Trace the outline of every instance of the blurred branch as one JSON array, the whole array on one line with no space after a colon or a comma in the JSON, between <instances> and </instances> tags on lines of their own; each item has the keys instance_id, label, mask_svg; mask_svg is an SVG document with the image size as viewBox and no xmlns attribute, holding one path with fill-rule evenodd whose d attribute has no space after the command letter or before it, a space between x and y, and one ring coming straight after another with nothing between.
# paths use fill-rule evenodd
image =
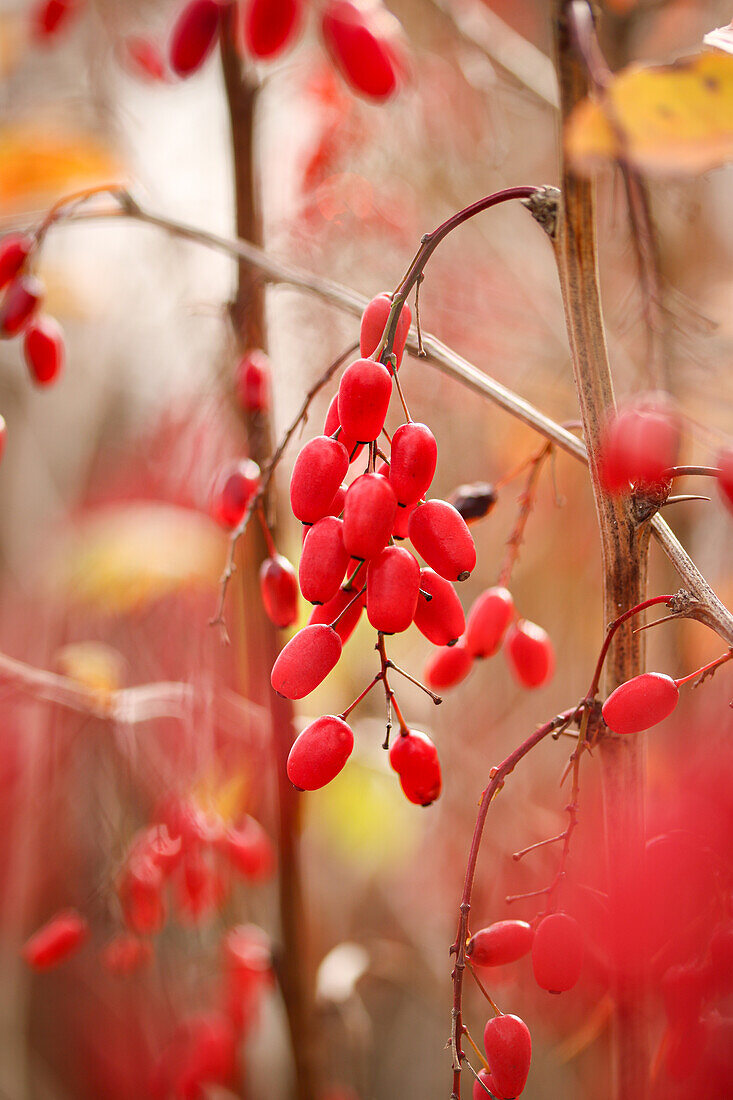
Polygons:
<instances>
[{"instance_id":1,"label":"blurred branch","mask_svg":"<svg viewBox=\"0 0 733 1100\"><path fill-rule=\"evenodd\" d=\"M467 44L485 55L492 65L526 89L547 106L557 109L559 105L557 81L552 61L538 48L526 39L479 0L432 0L435 7L452 23L460 38Z\"/></svg>"}]
</instances>

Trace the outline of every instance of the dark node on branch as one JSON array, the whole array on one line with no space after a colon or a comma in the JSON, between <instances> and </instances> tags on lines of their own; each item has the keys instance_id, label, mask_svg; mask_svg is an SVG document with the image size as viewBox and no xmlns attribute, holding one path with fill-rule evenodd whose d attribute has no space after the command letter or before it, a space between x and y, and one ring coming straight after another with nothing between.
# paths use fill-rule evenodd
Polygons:
<instances>
[{"instance_id":1,"label":"dark node on branch","mask_svg":"<svg viewBox=\"0 0 733 1100\"><path fill-rule=\"evenodd\" d=\"M638 526L652 518L666 502L672 487L672 481L665 481L655 485L640 485L634 490L630 498L631 517Z\"/></svg>"},{"instance_id":2,"label":"dark node on branch","mask_svg":"<svg viewBox=\"0 0 733 1100\"><path fill-rule=\"evenodd\" d=\"M467 523L481 519L492 511L498 499L498 495L493 485L485 482L460 485L449 498L449 502L453 505Z\"/></svg>"},{"instance_id":3,"label":"dark node on branch","mask_svg":"<svg viewBox=\"0 0 733 1100\"><path fill-rule=\"evenodd\" d=\"M554 242L556 237L561 194L558 188L548 185L538 189L532 196L520 201Z\"/></svg>"}]
</instances>

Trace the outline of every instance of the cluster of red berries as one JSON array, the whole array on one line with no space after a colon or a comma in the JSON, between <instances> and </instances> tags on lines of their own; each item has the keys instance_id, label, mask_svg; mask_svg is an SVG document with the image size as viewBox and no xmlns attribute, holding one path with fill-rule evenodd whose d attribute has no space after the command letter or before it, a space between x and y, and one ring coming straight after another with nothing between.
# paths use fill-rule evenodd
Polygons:
<instances>
[{"instance_id":1,"label":"cluster of red berries","mask_svg":"<svg viewBox=\"0 0 733 1100\"><path fill-rule=\"evenodd\" d=\"M584 952L582 931L577 921L566 912L553 912L540 917L534 925L518 920L500 921L478 931L468 942L465 952L472 966L493 967L515 962L531 952L534 975L539 987L556 994L569 990L577 983L582 969ZM520 1095L525 1086L531 1062L531 1039L529 1030L523 1020L514 1015L499 1014L487 1022L484 1032L484 1045L488 1070L482 1069L474 1086L474 1100L486 1096L486 1089L498 1100L509 1100Z\"/></svg>"},{"instance_id":2,"label":"cluster of red berries","mask_svg":"<svg viewBox=\"0 0 733 1100\"><path fill-rule=\"evenodd\" d=\"M52 317L39 315L44 293L44 286L28 269L36 244L36 238L28 234L12 233L0 239L0 291L4 293L0 305L0 338L8 339L22 335L25 359L32 378L38 385L48 385L56 381L62 371L64 360L64 345L62 329Z\"/></svg>"},{"instance_id":3,"label":"cluster of red berries","mask_svg":"<svg viewBox=\"0 0 733 1100\"><path fill-rule=\"evenodd\" d=\"M449 648L443 647L431 656L426 665L424 675L427 684L436 691L447 690L462 682L471 670L474 661L492 657L502 648L510 669L519 684L527 688L538 688L548 683L554 672L555 660L552 642L542 627L525 619L517 619L513 598L508 589L500 585L488 588L475 600L466 618L465 629L458 641Z\"/></svg>"}]
</instances>

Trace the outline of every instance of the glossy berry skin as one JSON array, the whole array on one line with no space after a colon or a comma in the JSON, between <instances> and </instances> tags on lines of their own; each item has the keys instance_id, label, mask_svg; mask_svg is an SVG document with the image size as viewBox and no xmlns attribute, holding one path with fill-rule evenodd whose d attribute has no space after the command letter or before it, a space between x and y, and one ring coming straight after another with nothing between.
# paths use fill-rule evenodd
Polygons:
<instances>
[{"instance_id":1,"label":"glossy berry skin","mask_svg":"<svg viewBox=\"0 0 733 1100\"><path fill-rule=\"evenodd\" d=\"M392 304L391 296L386 292L382 292L370 301L363 314L360 329L360 351L363 358L372 357L381 341L388 319ZM398 370L401 364L411 321L411 313L408 305L404 303L398 319L393 346Z\"/></svg>"},{"instance_id":2,"label":"glossy berry skin","mask_svg":"<svg viewBox=\"0 0 733 1100\"><path fill-rule=\"evenodd\" d=\"M217 0L190 0L181 11L173 28L169 45L169 60L171 68L179 77L186 78L201 68L214 48L218 35L223 8Z\"/></svg>"},{"instance_id":3,"label":"glossy berry skin","mask_svg":"<svg viewBox=\"0 0 733 1100\"><path fill-rule=\"evenodd\" d=\"M276 626L283 629L293 625L297 619L298 611L298 584L295 571L288 559L278 554L264 560L260 568L260 586L264 607L270 621Z\"/></svg>"},{"instance_id":4,"label":"glossy berry skin","mask_svg":"<svg viewBox=\"0 0 733 1100\"><path fill-rule=\"evenodd\" d=\"M528 954L531 950L534 936L532 928L528 923L520 920L502 920L476 932L467 946L467 954L474 965L488 967L508 964L514 962Z\"/></svg>"},{"instance_id":5,"label":"glossy berry skin","mask_svg":"<svg viewBox=\"0 0 733 1100\"><path fill-rule=\"evenodd\" d=\"M130 35L122 40L120 48L121 59L126 68L133 74L145 80L156 82L162 82L166 80L167 74L165 61L162 52L155 42L142 36Z\"/></svg>"},{"instance_id":6,"label":"glossy berry skin","mask_svg":"<svg viewBox=\"0 0 733 1100\"><path fill-rule=\"evenodd\" d=\"M263 60L268 60L278 55L294 41L300 26L302 16L303 0L245 0L242 10L242 30L245 49L253 57Z\"/></svg>"},{"instance_id":7,"label":"glossy berry skin","mask_svg":"<svg viewBox=\"0 0 733 1100\"><path fill-rule=\"evenodd\" d=\"M679 690L674 680L666 675L658 673L644 673L626 682L615 689L602 706L603 719L609 728L619 734L637 733L655 726L670 714L676 707L679 697Z\"/></svg>"},{"instance_id":8,"label":"glossy berry skin","mask_svg":"<svg viewBox=\"0 0 733 1100\"><path fill-rule=\"evenodd\" d=\"M323 435L310 440L301 450L296 460L290 484L290 500L293 513L303 523L312 524L329 514L332 503L348 470L349 457L345 447L338 441Z\"/></svg>"},{"instance_id":9,"label":"glossy berry skin","mask_svg":"<svg viewBox=\"0 0 733 1100\"><path fill-rule=\"evenodd\" d=\"M122 976L130 974L149 964L152 958L152 948L149 942L127 933L121 933L113 938L100 952L100 963L109 973Z\"/></svg>"},{"instance_id":10,"label":"glossy berry skin","mask_svg":"<svg viewBox=\"0 0 733 1100\"><path fill-rule=\"evenodd\" d=\"M258 465L249 458L226 466L217 477L212 496L212 516L225 528L232 529L241 522L254 495L258 491L260 484L260 470Z\"/></svg>"},{"instance_id":11,"label":"glossy berry skin","mask_svg":"<svg viewBox=\"0 0 733 1100\"><path fill-rule=\"evenodd\" d=\"M485 590L476 600L472 606L467 617L465 642L468 649L475 658L488 658L497 653L515 613L514 603L510 592L505 587L497 586Z\"/></svg>"},{"instance_id":12,"label":"glossy berry skin","mask_svg":"<svg viewBox=\"0 0 733 1100\"><path fill-rule=\"evenodd\" d=\"M411 803L427 806L439 797L442 787L442 776L436 747L426 734L418 730L411 730L404 734L400 734L393 743L389 752L389 760L392 767L399 776L403 792Z\"/></svg>"},{"instance_id":13,"label":"glossy berry skin","mask_svg":"<svg viewBox=\"0 0 733 1100\"><path fill-rule=\"evenodd\" d=\"M423 497L431 485L437 464L437 444L432 432L425 424L411 422L399 426L393 435L391 448L389 477L399 504L403 506L414 504Z\"/></svg>"},{"instance_id":14,"label":"glossy berry skin","mask_svg":"<svg viewBox=\"0 0 733 1100\"><path fill-rule=\"evenodd\" d=\"M670 467L674 466L679 448L680 432L677 419L662 403L650 401L624 410L608 421L602 437L600 467L601 479L608 492L615 493L628 491L630 483L636 486L654 486L664 481Z\"/></svg>"},{"instance_id":15,"label":"glossy berry skin","mask_svg":"<svg viewBox=\"0 0 733 1100\"><path fill-rule=\"evenodd\" d=\"M409 522L412 514L416 507L418 502L404 507L398 506L397 512L392 535L394 539L402 541L408 538L409 526Z\"/></svg>"},{"instance_id":16,"label":"glossy berry skin","mask_svg":"<svg viewBox=\"0 0 733 1100\"><path fill-rule=\"evenodd\" d=\"M18 274L33 249L34 240L30 235L15 233L4 235L0 240L0 289L4 289Z\"/></svg>"},{"instance_id":17,"label":"glossy berry skin","mask_svg":"<svg viewBox=\"0 0 733 1100\"><path fill-rule=\"evenodd\" d=\"M360 0L332 0L325 6L321 19L321 29L326 50L334 64L348 84L357 92L370 99L381 102L394 94L398 87L400 67L393 44L399 26L378 1Z\"/></svg>"},{"instance_id":18,"label":"glossy berry skin","mask_svg":"<svg viewBox=\"0 0 733 1100\"><path fill-rule=\"evenodd\" d=\"M472 1096L472 1100L489 1100L489 1094L486 1090L490 1090L491 1094L495 1095L492 1088L492 1080L491 1075L485 1069L481 1069L478 1074L478 1080L474 1080ZM485 1089L479 1082L486 1086Z\"/></svg>"},{"instance_id":19,"label":"glossy berry skin","mask_svg":"<svg viewBox=\"0 0 733 1100\"><path fill-rule=\"evenodd\" d=\"M388 546L369 561L367 572L366 608L369 621L376 630L386 634L398 633L407 629L412 623L417 605L420 579L420 568L414 556L403 547Z\"/></svg>"},{"instance_id":20,"label":"glossy berry skin","mask_svg":"<svg viewBox=\"0 0 733 1100\"><path fill-rule=\"evenodd\" d=\"M0 337L8 338L16 335L24 329L38 309L43 295L43 287L39 280L33 276L27 275L20 275L11 282L0 305Z\"/></svg>"},{"instance_id":21,"label":"glossy berry skin","mask_svg":"<svg viewBox=\"0 0 733 1100\"><path fill-rule=\"evenodd\" d=\"M61 31L71 18L82 6L81 0L40 0L36 4L31 18L32 32L35 38L39 40L46 40L51 38Z\"/></svg>"},{"instance_id":22,"label":"glossy berry skin","mask_svg":"<svg viewBox=\"0 0 733 1100\"><path fill-rule=\"evenodd\" d=\"M435 572L449 581L466 580L476 564L476 551L473 539L464 520L456 510L447 502L435 499L419 505L411 515L408 529L409 537L415 549Z\"/></svg>"},{"instance_id":23,"label":"glossy berry skin","mask_svg":"<svg viewBox=\"0 0 733 1100\"><path fill-rule=\"evenodd\" d=\"M363 449L362 445L357 443L356 439L347 434L343 429L340 422L338 410L338 391L330 402L325 421L324 428L324 435L331 436L341 427L338 439L346 449L349 455L350 464L354 462Z\"/></svg>"},{"instance_id":24,"label":"glossy berry skin","mask_svg":"<svg viewBox=\"0 0 733 1100\"><path fill-rule=\"evenodd\" d=\"M365 474L355 480L347 492L344 504L344 543L350 555L359 560L367 560L375 556L386 546L392 531L397 511L397 502L389 481L379 474Z\"/></svg>"},{"instance_id":25,"label":"glossy berry skin","mask_svg":"<svg viewBox=\"0 0 733 1100\"><path fill-rule=\"evenodd\" d=\"M459 642L452 647L441 647L432 654L426 663L424 670L423 677L427 685L433 690L438 692L455 687L467 677L471 670L473 663L473 659L463 643Z\"/></svg>"},{"instance_id":26,"label":"glossy berry skin","mask_svg":"<svg viewBox=\"0 0 733 1100\"><path fill-rule=\"evenodd\" d=\"M525 1023L518 1016L506 1014L494 1017L486 1025L484 1032L484 1045L488 1064L499 1096L506 1100L519 1096L525 1087L531 1060L531 1036Z\"/></svg>"},{"instance_id":27,"label":"glossy berry skin","mask_svg":"<svg viewBox=\"0 0 733 1100\"><path fill-rule=\"evenodd\" d=\"M552 993L559 993L569 990L577 983L582 969L584 952L582 931L578 921L567 913L557 912L545 916L537 926L532 947L532 962L535 979L540 987Z\"/></svg>"},{"instance_id":28,"label":"glossy berry skin","mask_svg":"<svg viewBox=\"0 0 733 1100\"><path fill-rule=\"evenodd\" d=\"M306 727L295 740L289 754L287 764L287 774L293 785L302 790L316 790L326 785L342 770L354 748L354 735L347 723L339 717L329 715L317 719Z\"/></svg>"},{"instance_id":29,"label":"glossy berry skin","mask_svg":"<svg viewBox=\"0 0 733 1100\"><path fill-rule=\"evenodd\" d=\"M365 444L376 440L383 428L392 392L392 377L387 368L371 359L359 359L349 365L342 376L338 392L338 417L346 437Z\"/></svg>"},{"instance_id":30,"label":"glossy berry skin","mask_svg":"<svg viewBox=\"0 0 733 1100\"><path fill-rule=\"evenodd\" d=\"M518 682L525 687L535 689L549 682L554 672L555 662L554 651L549 636L541 627L527 620L521 620L510 627L505 638L504 651L510 668Z\"/></svg>"},{"instance_id":31,"label":"glossy berry skin","mask_svg":"<svg viewBox=\"0 0 733 1100\"><path fill-rule=\"evenodd\" d=\"M414 620L415 624L422 634L436 646L454 646L465 630L465 617L461 603L452 584L429 568L422 568L420 575L420 590L433 598L429 601L420 594Z\"/></svg>"},{"instance_id":32,"label":"glossy berry skin","mask_svg":"<svg viewBox=\"0 0 733 1100\"><path fill-rule=\"evenodd\" d=\"M334 628L340 637L343 644L350 638L358 623L365 605L366 594L362 592L361 597L357 598L358 589L339 589L334 597L322 605L315 606L309 618L308 625L313 625L333 622L343 613Z\"/></svg>"},{"instance_id":33,"label":"glossy berry skin","mask_svg":"<svg viewBox=\"0 0 733 1100\"><path fill-rule=\"evenodd\" d=\"M349 555L344 545L343 534L343 521L333 516L326 516L315 523L309 530L304 544L299 566L299 579L301 592L304 598L313 604L323 604L335 596L343 580L349 560Z\"/></svg>"},{"instance_id":34,"label":"glossy berry skin","mask_svg":"<svg viewBox=\"0 0 733 1100\"><path fill-rule=\"evenodd\" d=\"M86 920L73 908L58 913L28 939L20 952L27 964L36 970L46 970L62 962L77 951L87 938L89 930Z\"/></svg>"},{"instance_id":35,"label":"glossy berry skin","mask_svg":"<svg viewBox=\"0 0 733 1100\"><path fill-rule=\"evenodd\" d=\"M271 673L271 685L278 694L293 700L303 698L309 694L323 681L336 665L341 655L342 643L338 633L327 624L306 626L295 635L283 649L276 660Z\"/></svg>"},{"instance_id":36,"label":"glossy berry skin","mask_svg":"<svg viewBox=\"0 0 733 1100\"><path fill-rule=\"evenodd\" d=\"M269 359L264 352L258 349L252 349L242 357L235 369L235 388L238 400L242 408L249 413L262 413L270 410L270 384L271 372Z\"/></svg>"},{"instance_id":37,"label":"glossy berry skin","mask_svg":"<svg viewBox=\"0 0 733 1100\"><path fill-rule=\"evenodd\" d=\"M54 383L62 372L65 356L63 333L57 322L52 317L39 317L26 328L24 335L24 354L28 368L33 379L38 385L45 386Z\"/></svg>"},{"instance_id":38,"label":"glossy berry skin","mask_svg":"<svg viewBox=\"0 0 733 1100\"><path fill-rule=\"evenodd\" d=\"M733 447L722 449L717 456L717 464L720 471L718 478L718 486L724 502L728 509L733 513Z\"/></svg>"}]
</instances>

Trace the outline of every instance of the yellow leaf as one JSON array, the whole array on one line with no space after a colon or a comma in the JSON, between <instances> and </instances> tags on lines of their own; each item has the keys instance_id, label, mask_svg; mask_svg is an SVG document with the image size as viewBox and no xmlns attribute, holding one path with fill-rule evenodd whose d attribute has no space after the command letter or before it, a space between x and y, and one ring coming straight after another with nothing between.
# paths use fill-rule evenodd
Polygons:
<instances>
[{"instance_id":1,"label":"yellow leaf","mask_svg":"<svg viewBox=\"0 0 733 1100\"><path fill-rule=\"evenodd\" d=\"M124 179L120 163L107 146L96 136L88 132L65 129L56 125L35 123L0 127L0 209L18 211L48 204L69 192L103 183L119 183Z\"/></svg>"},{"instance_id":2,"label":"yellow leaf","mask_svg":"<svg viewBox=\"0 0 733 1100\"><path fill-rule=\"evenodd\" d=\"M623 157L639 170L659 176L681 176L701 173L720 166L733 157L733 56L722 53L704 53L666 66L650 67L630 66L615 75L602 100L583 100L570 115L565 129L565 145L574 169L587 173L605 162Z\"/></svg>"}]
</instances>

